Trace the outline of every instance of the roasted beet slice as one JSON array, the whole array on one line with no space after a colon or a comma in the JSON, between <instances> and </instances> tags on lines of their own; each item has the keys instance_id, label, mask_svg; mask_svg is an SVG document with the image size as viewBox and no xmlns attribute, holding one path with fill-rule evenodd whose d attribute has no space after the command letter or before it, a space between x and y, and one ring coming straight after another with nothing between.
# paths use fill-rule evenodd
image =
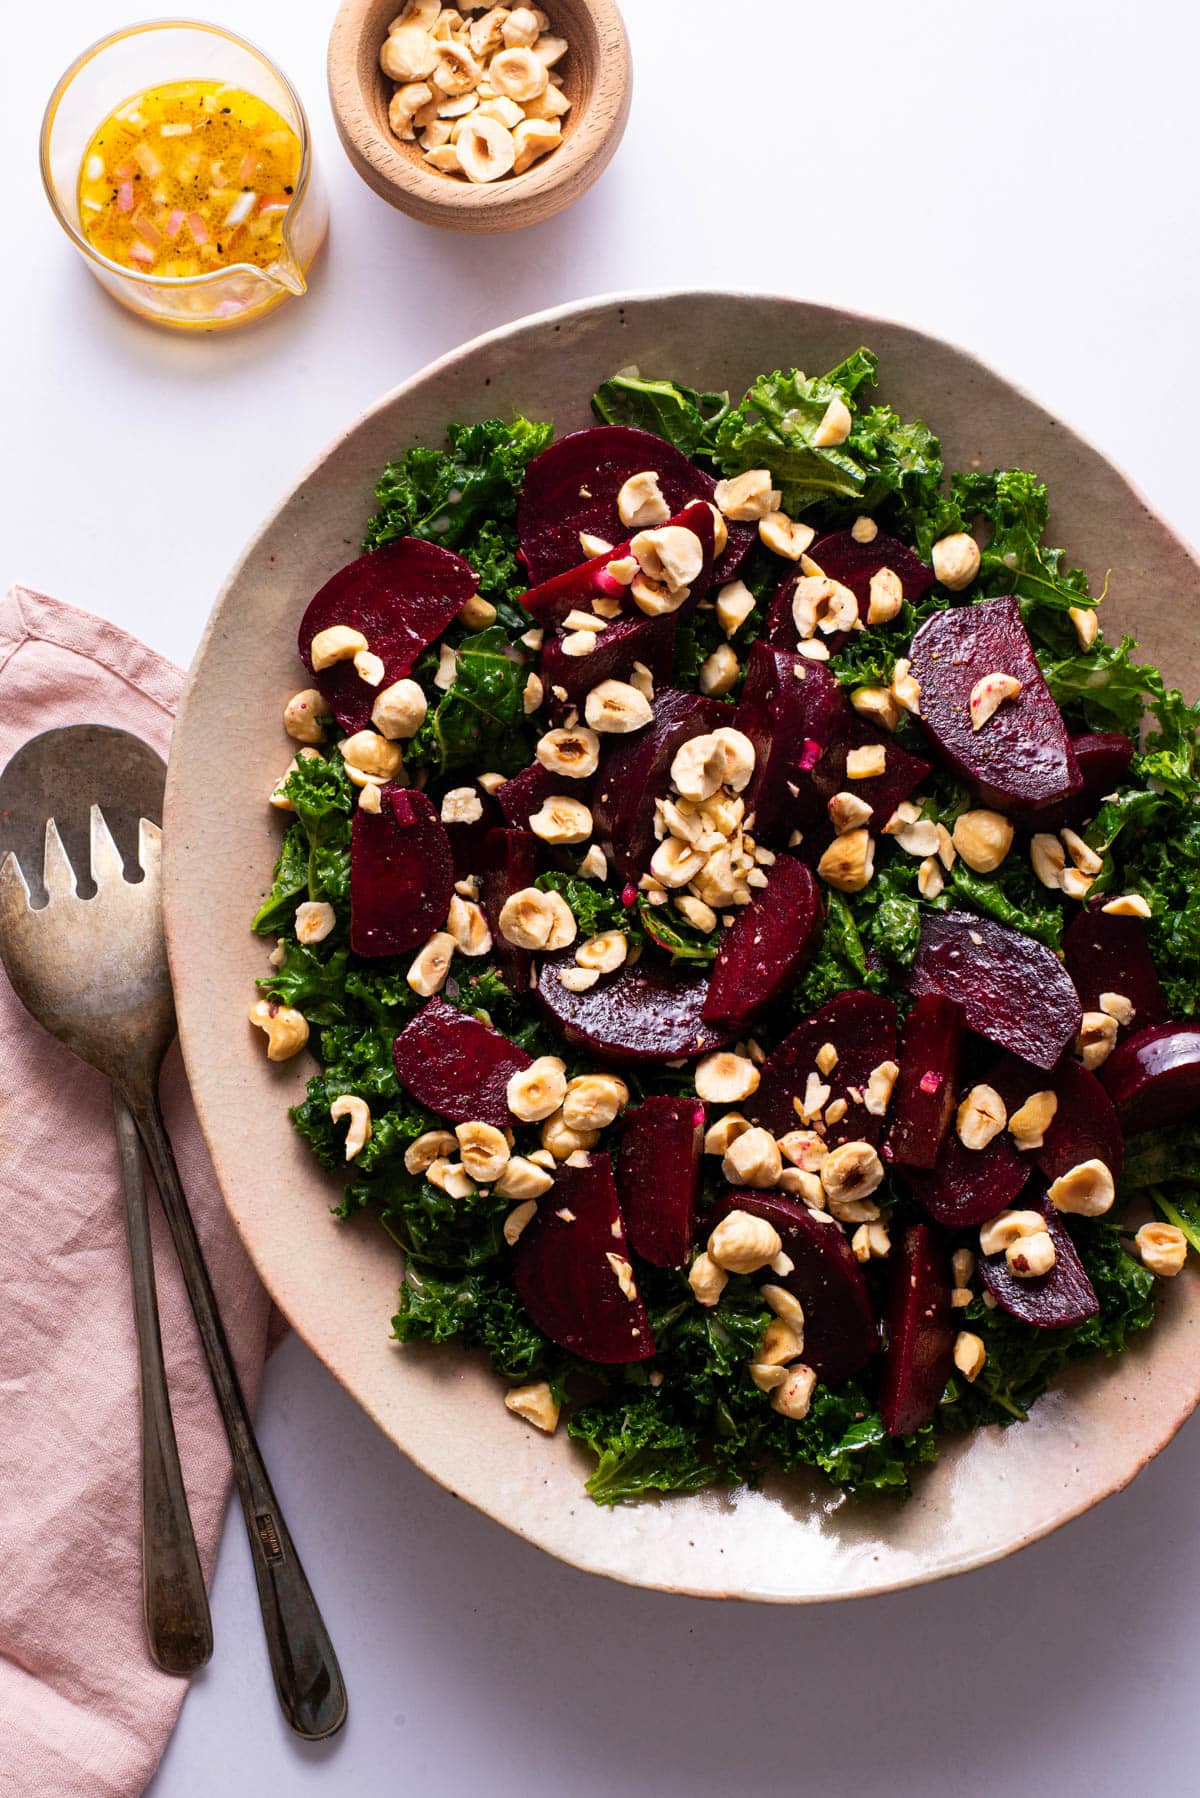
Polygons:
<instances>
[{"instance_id":1,"label":"roasted beet slice","mask_svg":"<svg viewBox=\"0 0 1200 1798\"><path fill-rule=\"evenodd\" d=\"M1138 1031L1115 1049L1101 1067L1101 1076L1127 1135L1131 1135L1193 1119L1200 1113L1200 1023L1167 1022Z\"/></svg>"},{"instance_id":2,"label":"roasted beet slice","mask_svg":"<svg viewBox=\"0 0 1200 1798\"><path fill-rule=\"evenodd\" d=\"M823 666L758 640L750 647L743 690L733 722L753 743L757 762L745 795L747 811L754 813L756 838L774 847L784 844L793 828L810 822L820 814L824 803L810 776L830 747L840 742L848 709L836 678Z\"/></svg>"},{"instance_id":3,"label":"roasted beet slice","mask_svg":"<svg viewBox=\"0 0 1200 1798\"><path fill-rule=\"evenodd\" d=\"M494 952L504 979L515 993L522 994L530 988L533 963L531 953L508 943L499 929L499 914L505 902L512 894L533 884L541 866L540 841L529 831L522 829L494 829L484 841L481 869L481 901L494 941Z\"/></svg>"},{"instance_id":4,"label":"roasted beet slice","mask_svg":"<svg viewBox=\"0 0 1200 1798\"><path fill-rule=\"evenodd\" d=\"M661 688L654 697L651 723L641 731L609 739L595 785L593 811L596 835L624 877L635 880L647 868L654 848L654 801L668 792L671 764L682 743L732 721L731 709L716 700L673 688Z\"/></svg>"},{"instance_id":5,"label":"roasted beet slice","mask_svg":"<svg viewBox=\"0 0 1200 1798\"><path fill-rule=\"evenodd\" d=\"M1052 1205L1046 1200L1039 1205L1046 1218L1046 1227L1055 1246L1056 1261L1049 1273L1033 1278L1020 1278L1010 1270L1004 1253L981 1257L978 1266L983 1282L1004 1310L1036 1328L1055 1329L1083 1322L1100 1310L1095 1292L1079 1258L1073 1240Z\"/></svg>"},{"instance_id":6,"label":"roasted beet slice","mask_svg":"<svg viewBox=\"0 0 1200 1798\"><path fill-rule=\"evenodd\" d=\"M955 1111L962 1038L962 1009L956 1002L932 992L916 1000L905 1023L899 1065L900 1069L891 1107L891 1122L884 1152L885 1158L903 1167L929 1170L935 1166L951 1119Z\"/></svg>"},{"instance_id":7,"label":"roasted beet slice","mask_svg":"<svg viewBox=\"0 0 1200 1798\"><path fill-rule=\"evenodd\" d=\"M769 871L766 886L758 890L749 904L739 910L733 924L724 934L711 973L709 994L703 1009L704 1017L741 1031L789 983L815 952L824 927L825 909L816 880L808 867L791 856L780 856Z\"/></svg>"},{"instance_id":8,"label":"roasted beet slice","mask_svg":"<svg viewBox=\"0 0 1200 1798\"><path fill-rule=\"evenodd\" d=\"M1062 801L1081 788L1081 776L1062 717L1042 675L1015 597L958 606L934 615L916 632L911 648L911 671L920 684L920 717L928 733L951 765L977 788L984 803L1002 811L1032 809ZM976 682L995 672L1011 675L1022 683L1018 697L1004 702L980 730L974 729L968 705Z\"/></svg>"},{"instance_id":9,"label":"roasted beet slice","mask_svg":"<svg viewBox=\"0 0 1200 1798\"><path fill-rule=\"evenodd\" d=\"M417 789L385 787L379 813L354 809L351 841L351 948L364 958L401 954L422 944L445 923L453 891L454 873L450 841L430 800Z\"/></svg>"},{"instance_id":10,"label":"roasted beet slice","mask_svg":"<svg viewBox=\"0 0 1200 1798\"><path fill-rule=\"evenodd\" d=\"M555 1181L517 1241L513 1258L513 1278L520 1301L534 1323L556 1344L583 1359L604 1365L643 1361L656 1352L647 1313L639 1295L630 1298L622 1288L621 1276L629 1266L629 1247L608 1154L589 1155L583 1165L563 1165L557 1170Z\"/></svg>"},{"instance_id":11,"label":"roasted beet slice","mask_svg":"<svg viewBox=\"0 0 1200 1798\"><path fill-rule=\"evenodd\" d=\"M1011 1056L1007 1056L984 1077L1002 1097L1010 1117L1034 1092L1052 1090L1057 1098L1057 1109L1040 1148L1026 1152L1029 1158L1051 1181L1085 1160L1100 1159L1118 1177L1123 1163L1123 1136L1117 1113L1101 1081L1072 1056L1067 1056L1048 1075Z\"/></svg>"},{"instance_id":12,"label":"roasted beet slice","mask_svg":"<svg viewBox=\"0 0 1200 1798\"><path fill-rule=\"evenodd\" d=\"M1043 831L1056 830L1065 825L1077 827L1094 817L1103 799L1125 781L1136 746L1130 738L1120 733L1088 733L1071 736L1070 743L1079 768L1082 784L1079 791L1061 803L1038 812L1028 822L1032 828Z\"/></svg>"},{"instance_id":13,"label":"roasted beet slice","mask_svg":"<svg viewBox=\"0 0 1200 1798\"><path fill-rule=\"evenodd\" d=\"M929 1171L908 1167L902 1169L903 1178L914 1198L934 1221L948 1228L964 1228L979 1224L1012 1205L1027 1182L1030 1173L1028 1162L1017 1152L1008 1136L1002 1133L981 1150L967 1149L952 1128L946 1135L936 1165Z\"/></svg>"},{"instance_id":14,"label":"roasted beet slice","mask_svg":"<svg viewBox=\"0 0 1200 1798\"><path fill-rule=\"evenodd\" d=\"M787 1035L764 1061L758 1091L741 1107L745 1114L779 1136L802 1126L795 1101L803 1101L812 1073L829 1087L828 1105L844 1099L848 1108L841 1119L827 1127L826 1140L830 1147L846 1141L878 1142L885 1120L867 1111L863 1100L869 1076L876 1067L896 1056L896 1011L892 1000L863 991L848 991L835 996ZM837 1051L837 1063L827 1075L818 1075L817 1054L827 1042Z\"/></svg>"},{"instance_id":15,"label":"roasted beet slice","mask_svg":"<svg viewBox=\"0 0 1200 1798\"><path fill-rule=\"evenodd\" d=\"M538 980L538 995L542 1008L569 1043L584 1045L599 1057L653 1063L701 1055L726 1044L731 1032L703 1020L702 1013L709 986L707 978L687 969L675 969L646 952L634 966L625 965L612 975L602 975L596 985L581 993L570 992L557 978L560 967L574 965L573 950L543 960Z\"/></svg>"},{"instance_id":16,"label":"roasted beet slice","mask_svg":"<svg viewBox=\"0 0 1200 1798\"><path fill-rule=\"evenodd\" d=\"M560 722L571 706L582 713L587 694L604 679L627 680L639 661L650 671L656 689L670 681L677 629L676 615L651 618L640 616L616 618L597 638L593 653L582 657L566 655L562 647L562 637L547 633L540 656L540 672L553 721Z\"/></svg>"},{"instance_id":17,"label":"roasted beet slice","mask_svg":"<svg viewBox=\"0 0 1200 1798\"><path fill-rule=\"evenodd\" d=\"M374 703L380 690L408 674L422 651L440 636L477 589L476 576L466 561L442 547L413 538L403 538L360 557L333 576L309 603L300 625L298 652L344 729L351 732L369 727ZM379 686L367 685L349 659L313 672L310 645L320 631L339 625L358 630L366 637L370 651L384 662L384 675Z\"/></svg>"},{"instance_id":18,"label":"roasted beet slice","mask_svg":"<svg viewBox=\"0 0 1200 1798\"><path fill-rule=\"evenodd\" d=\"M1052 949L1005 925L964 912L926 913L920 943L909 981L914 997L936 992L961 1004L966 1025L987 1039L1043 1069L1052 1068L1079 1032L1082 1010L1073 983Z\"/></svg>"},{"instance_id":19,"label":"roasted beet slice","mask_svg":"<svg viewBox=\"0 0 1200 1798\"><path fill-rule=\"evenodd\" d=\"M471 791L479 802L480 814L477 819L458 819L442 820L451 847L455 880L463 880L479 874L484 864L486 839L492 830L503 824L504 815L496 799L476 782L463 781L463 788Z\"/></svg>"},{"instance_id":20,"label":"roasted beet slice","mask_svg":"<svg viewBox=\"0 0 1200 1798\"><path fill-rule=\"evenodd\" d=\"M1084 1010L1098 1010L1101 993L1124 995L1134 1007L1131 1028L1121 1027L1119 1038L1167 1020L1166 1001L1150 951L1143 919L1105 914L1102 899L1095 905L1078 913L1063 936L1064 963L1074 983Z\"/></svg>"},{"instance_id":21,"label":"roasted beet slice","mask_svg":"<svg viewBox=\"0 0 1200 1798\"><path fill-rule=\"evenodd\" d=\"M549 796L564 794L585 803L590 803L594 777L578 779L552 772L535 762L497 788L495 799L506 823L514 829L528 830L530 816L539 810Z\"/></svg>"},{"instance_id":22,"label":"roasted beet slice","mask_svg":"<svg viewBox=\"0 0 1200 1798\"><path fill-rule=\"evenodd\" d=\"M887 1339L881 1375L880 1410L885 1429L892 1436L909 1435L932 1421L953 1368L954 1321L950 1303L951 1278L948 1253L928 1224L910 1225L892 1259L887 1304Z\"/></svg>"},{"instance_id":23,"label":"roasted beet slice","mask_svg":"<svg viewBox=\"0 0 1200 1798\"><path fill-rule=\"evenodd\" d=\"M849 588L857 599L860 619L865 623L868 615L871 577L888 567L900 577L904 598L912 603L924 595L934 583L933 571L897 538L881 532L868 544L857 541L849 530L826 534L812 544L807 555L830 578ZM769 610L766 633L769 641L787 649L795 649L798 639L792 607L796 584L804 572L799 568L779 585ZM849 633L841 632L825 640L835 653Z\"/></svg>"},{"instance_id":24,"label":"roasted beet slice","mask_svg":"<svg viewBox=\"0 0 1200 1798\"><path fill-rule=\"evenodd\" d=\"M783 1252L793 1264L785 1275L766 1267L756 1278L759 1282L779 1284L797 1297L804 1312L804 1362L823 1380L835 1386L861 1370L878 1346L877 1328L863 1273L841 1228L825 1213L813 1212L803 1204L772 1192L739 1189L727 1192L702 1219L701 1232L705 1239L722 1219L735 1209L769 1220L781 1237Z\"/></svg>"},{"instance_id":25,"label":"roasted beet slice","mask_svg":"<svg viewBox=\"0 0 1200 1798\"><path fill-rule=\"evenodd\" d=\"M699 1100L653 1095L625 1115L617 1165L617 1182L631 1247L638 1256L658 1267L680 1267L687 1261L693 1233L695 1209L699 1194L705 1111Z\"/></svg>"},{"instance_id":26,"label":"roasted beet slice","mask_svg":"<svg viewBox=\"0 0 1200 1798\"><path fill-rule=\"evenodd\" d=\"M579 563L581 531L617 545L628 534L618 515L617 500L621 488L632 475L649 470L656 472L665 501L675 513L695 499L712 500L715 483L670 444L650 433L632 427L599 426L562 436L533 460L527 470L518 513L520 551L532 583L541 583ZM753 525L729 523L727 546L717 565L717 579L730 580L756 541Z\"/></svg>"},{"instance_id":27,"label":"roasted beet slice","mask_svg":"<svg viewBox=\"0 0 1200 1798\"><path fill-rule=\"evenodd\" d=\"M395 1038L394 1059L398 1079L417 1102L452 1123L480 1121L504 1130L516 1122L507 1105L506 1090L509 1078L530 1065L530 1056L496 1029L433 996Z\"/></svg>"},{"instance_id":28,"label":"roasted beet slice","mask_svg":"<svg viewBox=\"0 0 1200 1798\"><path fill-rule=\"evenodd\" d=\"M849 791L872 807L870 826L879 830L931 772L931 764L901 747L890 734L871 725L847 704L843 720L835 738L812 769L812 784L824 807L837 792ZM885 757L884 771L880 774L850 779L846 772L849 751L872 745L883 747Z\"/></svg>"},{"instance_id":29,"label":"roasted beet slice","mask_svg":"<svg viewBox=\"0 0 1200 1798\"><path fill-rule=\"evenodd\" d=\"M606 553L583 562L526 591L519 602L544 626L561 623L572 609L590 610L595 598L619 601L628 617L641 617L629 588L608 572L608 562L631 557L631 539L627 536ZM704 557L701 572L689 586L688 595L673 615L682 616L693 610L712 582L715 523L712 511L707 503L695 503L685 507L664 523L690 530L700 539Z\"/></svg>"}]
</instances>

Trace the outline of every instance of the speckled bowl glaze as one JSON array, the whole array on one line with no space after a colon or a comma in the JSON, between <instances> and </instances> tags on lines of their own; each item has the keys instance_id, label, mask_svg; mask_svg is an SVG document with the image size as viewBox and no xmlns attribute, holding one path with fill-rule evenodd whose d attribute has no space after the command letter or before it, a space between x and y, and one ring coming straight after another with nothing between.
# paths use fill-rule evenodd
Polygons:
<instances>
[{"instance_id":1,"label":"speckled bowl glaze","mask_svg":"<svg viewBox=\"0 0 1200 1798\"><path fill-rule=\"evenodd\" d=\"M441 441L446 424L519 409L568 430L589 422L588 399L599 380L631 362L706 389L740 389L762 368L829 366L861 342L880 353L883 395L905 414L926 416L941 433L951 466L1028 465L1048 481L1056 505L1052 533L1097 579L1114 570L1104 615L1108 630L1130 629L1171 678L1194 691L1200 650L1200 567L1193 553L1105 458L1024 394L961 350L897 324L777 297L699 292L592 300L518 322L468 344L412 378L349 426L264 524L221 594L192 672L177 725L167 790L165 900L182 1040L196 1102L229 1209L266 1286L294 1327L386 1434L435 1480L529 1541L583 1569L647 1587L708 1597L803 1603L880 1593L981 1566L1040 1538L1127 1484L1172 1436L1200 1400L1200 1281L1190 1269L1162 1295L1162 1316L1147 1340L1116 1361L1077 1368L1037 1405L1028 1424L952 1442L906 1506L845 1500L817 1481L775 1479L763 1490L693 1495L604 1512L582 1492L587 1459L562 1433L547 1440L504 1411L500 1385L478 1358L461 1352L397 1346L388 1336L402 1264L397 1249L369 1219L342 1226L328 1216L335 1193L286 1118L312 1068L306 1057L273 1067L244 1019L264 950L245 925L268 884L280 828L264 799L292 751L279 723L283 701L303 680L294 649L297 618L316 587L354 554L369 514L376 471L402 446Z\"/></svg>"}]
</instances>

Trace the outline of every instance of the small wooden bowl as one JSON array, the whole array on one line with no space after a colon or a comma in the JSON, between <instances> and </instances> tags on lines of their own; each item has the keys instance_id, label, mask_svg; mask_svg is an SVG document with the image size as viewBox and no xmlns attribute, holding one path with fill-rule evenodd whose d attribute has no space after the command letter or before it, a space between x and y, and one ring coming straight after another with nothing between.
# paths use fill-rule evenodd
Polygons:
<instances>
[{"instance_id":1,"label":"small wooden bowl","mask_svg":"<svg viewBox=\"0 0 1200 1798\"><path fill-rule=\"evenodd\" d=\"M508 232L545 220L575 201L604 171L624 133L631 103L632 71L626 30L614 0L544 0L552 29L571 46L562 66L564 90L573 104L565 119L562 144L523 174L480 186L427 168L417 144L400 142L389 128L387 111L394 85L381 72L379 54L399 0L344 0L333 25L328 52L328 81L334 117L343 146L359 174L382 198L423 223L474 233Z\"/></svg>"}]
</instances>

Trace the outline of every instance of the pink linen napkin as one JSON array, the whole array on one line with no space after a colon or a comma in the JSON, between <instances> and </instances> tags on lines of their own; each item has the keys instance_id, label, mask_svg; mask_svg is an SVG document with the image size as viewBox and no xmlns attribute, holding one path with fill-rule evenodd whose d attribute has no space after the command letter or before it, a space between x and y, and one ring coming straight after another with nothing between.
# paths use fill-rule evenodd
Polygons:
<instances>
[{"instance_id":1,"label":"pink linen napkin","mask_svg":"<svg viewBox=\"0 0 1200 1798\"><path fill-rule=\"evenodd\" d=\"M0 1792L27 1798L128 1798L142 1791L160 1759L187 1688L149 1659L142 1623L138 1380L124 1220L107 1082L75 1060L27 1016L0 970ZM104 621L18 587L0 601L0 767L26 739L56 724L94 722L127 728L166 755L184 676L146 647ZM156 1201L151 1209L162 1333L181 1460L202 1561L210 1574L230 1483L226 1444L168 1231ZM174 1049L163 1086L166 1118L247 1397L254 1402L267 1348L269 1305L225 1211Z\"/></svg>"}]
</instances>

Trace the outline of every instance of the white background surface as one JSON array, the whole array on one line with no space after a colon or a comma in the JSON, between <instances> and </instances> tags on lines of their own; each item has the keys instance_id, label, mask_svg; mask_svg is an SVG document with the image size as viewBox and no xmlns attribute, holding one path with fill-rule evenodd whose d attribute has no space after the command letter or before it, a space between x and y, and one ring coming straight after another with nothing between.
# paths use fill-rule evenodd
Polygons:
<instances>
[{"instance_id":1,"label":"white background surface","mask_svg":"<svg viewBox=\"0 0 1200 1798\"><path fill-rule=\"evenodd\" d=\"M240 0L222 16L281 59L306 98L334 210L330 244L309 298L246 335L184 341L143 327L105 302L52 223L36 180L36 128L45 93L79 47L129 18L112 0L61 0L53 7L7 8L0 85L8 246L0 303L0 581L19 580L110 616L182 663L190 659L218 585L257 522L334 432L376 395L458 341L519 314L593 292L652 285L746 285L892 314L968 345L1095 438L1193 541L1200 537L1194 442L1200 242L1195 226L1199 14L1191 6L1099 0L866 0L821 8L789 0L624 0L636 65L634 116L616 163L574 211L516 239L462 239L416 227L371 195L344 161L329 118L322 65L332 0ZM1199 1428L1191 1428L1125 1495L1011 1563L921 1593L805 1612L696 1603L618 1589L555 1565L442 1494L399 1458L294 1340L275 1357L259 1411L264 1448L339 1649L351 1694L350 1724L336 1742L308 1749L291 1740L275 1708L239 1516L228 1527L214 1590L216 1657L193 1689L153 1790L156 1798L408 1793L716 1795L737 1790L1021 1794L1195 1791L1194 1698L1200 1676Z\"/></svg>"}]
</instances>

